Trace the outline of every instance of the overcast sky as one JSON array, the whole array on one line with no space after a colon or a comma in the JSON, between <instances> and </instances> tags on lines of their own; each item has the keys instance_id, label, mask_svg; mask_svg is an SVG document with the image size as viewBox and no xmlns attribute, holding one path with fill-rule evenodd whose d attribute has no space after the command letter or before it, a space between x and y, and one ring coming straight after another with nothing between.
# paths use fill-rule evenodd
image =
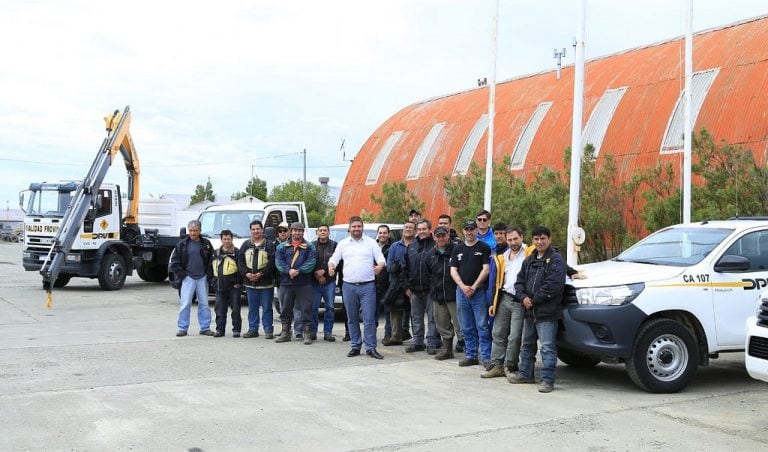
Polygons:
<instances>
[{"instance_id":1,"label":"overcast sky","mask_svg":"<svg viewBox=\"0 0 768 452\"><path fill-rule=\"evenodd\" d=\"M307 149L307 179L316 183L319 176L330 176L332 185L341 185L349 165L342 160L341 143L344 139L347 157L353 156L380 124L404 107L418 101L475 87L478 78L490 75L491 30L494 0L282 1L220 1L134 0L128 2L28 0L0 0L0 201L3 210L17 206L18 193L31 182L82 178L104 138L102 116L130 104L133 114L132 133L142 168L142 197L167 193L190 193L210 176L216 194L226 197L244 189L252 170L271 186L302 177L301 149ZM566 64L572 64L577 0L527 1L500 0L497 79L501 80L554 68L553 49L567 47ZM586 53L591 58L683 35L683 0L624 1L587 0ZM766 0L695 0L694 31L709 28L768 13ZM124 184L122 165L112 170L109 179Z\"/></svg>"}]
</instances>

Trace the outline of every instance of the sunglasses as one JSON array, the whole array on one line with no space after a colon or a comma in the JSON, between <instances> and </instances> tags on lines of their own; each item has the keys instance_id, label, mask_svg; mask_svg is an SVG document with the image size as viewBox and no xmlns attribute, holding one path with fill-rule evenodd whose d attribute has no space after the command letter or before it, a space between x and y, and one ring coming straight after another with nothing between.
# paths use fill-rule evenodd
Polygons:
<instances>
[{"instance_id":1,"label":"sunglasses","mask_svg":"<svg viewBox=\"0 0 768 452\"><path fill-rule=\"evenodd\" d=\"M476 220L479 222L485 222L489 220L486 218L478 217Z\"/></svg>"},{"instance_id":2,"label":"sunglasses","mask_svg":"<svg viewBox=\"0 0 768 452\"><path fill-rule=\"evenodd\" d=\"M279 233L284 232L288 232L288 229L280 228L278 228L277 231Z\"/></svg>"}]
</instances>

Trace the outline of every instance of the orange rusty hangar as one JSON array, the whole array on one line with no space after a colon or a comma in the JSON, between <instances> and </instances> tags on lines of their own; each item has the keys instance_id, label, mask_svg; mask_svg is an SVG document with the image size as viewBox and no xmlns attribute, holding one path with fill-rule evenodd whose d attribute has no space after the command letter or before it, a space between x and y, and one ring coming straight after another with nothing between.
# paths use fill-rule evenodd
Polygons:
<instances>
[{"instance_id":1,"label":"orange rusty hangar","mask_svg":"<svg viewBox=\"0 0 768 452\"><path fill-rule=\"evenodd\" d=\"M381 185L387 182L406 181L410 190L426 203L425 216L434 220L440 213L450 212L443 187L443 175L465 174L472 160L484 167L487 140L487 86L417 103L406 107L385 121L366 141L351 166L343 185L337 209L336 222L343 222L362 211L377 212L369 195L381 193ZM654 165L659 161L682 161L683 109L680 90L684 85L683 38L667 41L590 60L586 64L583 143L593 143L598 156L613 155L622 178L628 178L640 168ZM751 150L759 162L765 163L768 135L768 15L694 34L693 117L694 131L705 127L718 142L722 140ZM573 65L563 68L561 80L557 80L554 71L520 77L497 84L493 156L495 161L511 155L511 171L526 172L543 165L562 170L564 150L570 145L574 70Z\"/></svg>"}]
</instances>

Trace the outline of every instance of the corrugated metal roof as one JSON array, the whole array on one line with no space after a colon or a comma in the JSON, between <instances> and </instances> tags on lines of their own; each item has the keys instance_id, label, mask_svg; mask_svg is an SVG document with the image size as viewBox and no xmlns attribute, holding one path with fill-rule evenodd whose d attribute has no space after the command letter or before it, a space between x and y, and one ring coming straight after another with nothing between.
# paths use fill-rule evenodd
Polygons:
<instances>
[{"instance_id":1,"label":"corrugated metal roof","mask_svg":"<svg viewBox=\"0 0 768 452\"><path fill-rule=\"evenodd\" d=\"M432 126L432 127L420 146L412 162L407 175L407 180L416 179L420 176L423 165L428 155L431 155L433 147L440 133L445 125L445 123L439 123Z\"/></svg>"},{"instance_id":2,"label":"corrugated metal roof","mask_svg":"<svg viewBox=\"0 0 768 452\"><path fill-rule=\"evenodd\" d=\"M382 168L389 155L403 134L402 130L397 132L393 132L379 151L368 173L366 181L366 185L374 184L378 181Z\"/></svg>"},{"instance_id":3,"label":"corrugated metal roof","mask_svg":"<svg viewBox=\"0 0 768 452\"><path fill-rule=\"evenodd\" d=\"M384 122L364 144L347 174L337 211L337 219L377 209L370 199L372 193L379 194L381 183L407 180L409 188L426 203L425 214L429 219L449 210L446 201L443 178L473 161L483 165L486 145L485 124L475 136L478 141L468 139L479 118L487 112L488 87L427 100L405 107ZM599 156L613 155L623 179L660 161L669 161L679 167L681 155L659 153L683 86L682 40L680 38L591 60L586 65L584 115L590 118L606 91L626 88L605 128ZM697 34L694 38L694 70L699 72L720 68L711 84L694 123L694 129L707 128L717 142L723 140L752 150L759 162L765 162L768 151L768 36L768 17L756 19ZM573 66L566 66L559 81L553 71L515 78L497 85L493 156L496 161L512 153L519 145L536 109L544 102L552 102L530 143L521 173L526 175L543 166L564 170L564 150L570 145L573 89ZM417 179L406 180L420 147L437 123L445 124L423 163ZM405 132L389 155L382 158L375 184L365 185L382 142L396 132Z\"/></svg>"},{"instance_id":4,"label":"corrugated metal roof","mask_svg":"<svg viewBox=\"0 0 768 452\"><path fill-rule=\"evenodd\" d=\"M488 114L484 114L479 117L461 149L453 172L455 174L466 174L467 171L477 148L477 146L489 125L489 119Z\"/></svg>"}]
</instances>

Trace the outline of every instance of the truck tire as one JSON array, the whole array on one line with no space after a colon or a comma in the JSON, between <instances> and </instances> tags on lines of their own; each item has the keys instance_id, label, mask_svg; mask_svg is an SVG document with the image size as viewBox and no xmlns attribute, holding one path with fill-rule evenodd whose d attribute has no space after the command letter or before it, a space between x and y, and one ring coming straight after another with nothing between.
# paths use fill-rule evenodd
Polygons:
<instances>
[{"instance_id":1,"label":"truck tire","mask_svg":"<svg viewBox=\"0 0 768 452\"><path fill-rule=\"evenodd\" d=\"M62 288L66 286L73 276L69 274L59 274L53 285L54 288Z\"/></svg>"},{"instance_id":2,"label":"truck tire","mask_svg":"<svg viewBox=\"0 0 768 452\"><path fill-rule=\"evenodd\" d=\"M122 288L124 284L127 275L125 262L120 255L112 253L106 253L102 259L101 266L98 276L99 285L104 290L118 290Z\"/></svg>"},{"instance_id":3,"label":"truck tire","mask_svg":"<svg viewBox=\"0 0 768 452\"><path fill-rule=\"evenodd\" d=\"M660 318L648 321L641 326L634 343L632 353L626 364L627 371L632 381L641 388L651 393L672 393L680 391L687 386L696 373L698 365L698 355L696 339L691 331L681 323L671 319Z\"/></svg>"},{"instance_id":4,"label":"truck tire","mask_svg":"<svg viewBox=\"0 0 768 452\"><path fill-rule=\"evenodd\" d=\"M145 281L150 282L162 282L168 277L167 266L159 265L144 264L137 269L137 273L140 278Z\"/></svg>"},{"instance_id":5,"label":"truck tire","mask_svg":"<svg viewBox=\"0 0 768 452\"><path fill-rule=\"evenodd\" d=\"M557 352L557 356L559 360L571 367L578 368L590 368L595 366L602 361L601 360L566 348L558 347Z\"/></svg>"}]
</instances>

